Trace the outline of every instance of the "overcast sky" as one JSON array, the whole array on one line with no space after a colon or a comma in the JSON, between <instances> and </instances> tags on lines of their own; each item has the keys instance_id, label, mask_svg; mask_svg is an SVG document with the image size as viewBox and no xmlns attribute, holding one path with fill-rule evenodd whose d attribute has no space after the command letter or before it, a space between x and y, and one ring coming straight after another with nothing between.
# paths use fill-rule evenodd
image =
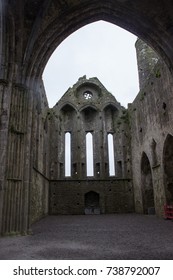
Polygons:
<instances>
[{"instance_id":1,"label":"overcast sky","mask_svg":"<svg viewBox=\"0 0 173 280\"><path fill-rule=\"evenodd\" d=\"M74 33L61 43L50 58L43 74L43 79L50 108L53 107L56 103L66 91L70 87L77 82L78 78L85 75L89 78L93 77L97 77L104 86L114 95L118 102L125 107L134 100L139 90L136 58L135 43L137 38L130 33L112 24L101 21L84 26Z\"/></svg>"}]
</instances>

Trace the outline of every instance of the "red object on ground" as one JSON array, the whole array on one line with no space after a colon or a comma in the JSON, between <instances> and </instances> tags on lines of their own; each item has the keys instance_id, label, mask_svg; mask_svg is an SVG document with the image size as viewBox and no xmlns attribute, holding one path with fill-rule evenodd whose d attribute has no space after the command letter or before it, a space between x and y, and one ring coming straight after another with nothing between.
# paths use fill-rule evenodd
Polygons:
<instances>
[{"instance_id":1,"label":"red object on ground","mask_svg":"<svg viewBox=\"0 0 173 280\"><path fill-rule=\"evenodd\" d=\"M173 205L166 205L168 204L164 205L164 211L165 219L173 219Z\"/></svg>"}]
</instances>

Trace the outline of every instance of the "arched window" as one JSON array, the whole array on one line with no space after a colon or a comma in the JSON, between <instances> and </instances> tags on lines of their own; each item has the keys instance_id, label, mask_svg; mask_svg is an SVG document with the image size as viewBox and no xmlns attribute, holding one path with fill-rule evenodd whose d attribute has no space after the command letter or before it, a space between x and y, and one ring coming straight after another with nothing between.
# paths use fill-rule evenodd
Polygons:
<instances>
[{"instance_id":1,"label":"arched window","mask_svg":"<svg viewBox=\"0 0 173 280\"><path fill-rule=\"evenodd\" d=\"M65 134L65 177L67 177L71 176L71 133L67 132Z\"/></svg>"},{"instance_id":2,"label":"arched window","mask_svg":"<svg viewBox=\"0 0 173 280\"><path fill-rule=\"evenodd\" d=\"M109 167L109 176L115 176L115 166L114 151L114 147L113 136L110 132L108 135L108 151Z\"/></svg>"},{"instance_id":3,"label":"arched window","mask_svg":"<svg viewBox=\"0 0 173 280\"><path fill-rule=\"evenodd\" d=\"M93 160L94 162L93 155L93 136L91 132L88 132L86 135L86 165L87 169L86 172L87 170L86 174L87 172L87 177L90 176L94 176L94 167Z\"/></svg>"}]
</instances>

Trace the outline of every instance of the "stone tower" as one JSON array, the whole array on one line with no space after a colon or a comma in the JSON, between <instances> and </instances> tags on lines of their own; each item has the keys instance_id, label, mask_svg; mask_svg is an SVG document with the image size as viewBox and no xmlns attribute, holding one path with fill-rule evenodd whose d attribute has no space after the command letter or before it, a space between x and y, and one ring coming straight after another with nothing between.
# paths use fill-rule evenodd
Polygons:
<instances>
[{"instance_id":1,"label":"stone tower","mask_svg":"<svg viewBox=\"0 0 173 280\"><path fill-rule=\"evenodd\" d=\"M146 82L159 59L159 57L157 54L150 46L140 39L137 39L135 46L136 47L137 59L138 68L139 82L140 89L142 89L144 87Z\"/></svg>"}]
</instances>

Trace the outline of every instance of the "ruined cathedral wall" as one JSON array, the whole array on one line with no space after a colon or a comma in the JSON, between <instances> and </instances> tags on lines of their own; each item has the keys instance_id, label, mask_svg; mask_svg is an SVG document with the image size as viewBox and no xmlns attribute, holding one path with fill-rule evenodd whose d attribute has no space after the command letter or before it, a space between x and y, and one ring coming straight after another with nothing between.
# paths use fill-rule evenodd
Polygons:
<instances>
[{"instance_id":1,"label":"ruined cathedral wall","mask_svg":"<svg viewBox=\"0 0 173 280\"><path fill-rule=\"evenodd\" d=\"M16 53L14 50L15 38L15 31L14 18L11 9L7 9L7 5L5 5L5 1L1 1L0 4L0 98L1 102L0 111L0 230L1 234L6 234L10 232L26 232L26 207L25 201L22 201L24 185L24 180L27 186L27 172L23 173L24 166L27 166L27 156L24 150L27 140L27 124L28 100L29 92L19 81L17 76Z\"/></svg>"},{"instance_id":2,"label":"ruined cathedral wall","mask_svg":"<svg viewBox=\"0 0 173 280\"><path fill-rule=\"evenodd\" d=\"M48 214L48 204L49 182L49 127L48 114L49 110L46 96L43 83L41 80L39 85L38 90L35 94L38 98L35 98L34 107L35 109L33 114L32 139L32 144L31 175L30 206L29 204L30 212L30 222L31 224L39 219L44 216Z\"/></svg>"},{"instance_id":3,"label":"ruined cathedral wall","mask_svg":"<svg viewBox=\"0 0 173 280\"><path fill-rule=\"evenodd\" d=\"M21 13L22 9L18 9L17 4L12 7L3 1L0 1L0 98L1 102L0 111L0 231L1 235L19 233L26 234L30 228L30 223L34 221L34 211L39 214L36 214L37 218L41 217L44 210L37 212L36 201L40 200L46 197L45 193L49 191L47 183L43 183L44 180L37 185L36 172L34 169L34 157L38 156L38 162L42 161L41 151L46 140L38 139L38 148L36 148L36 128L39 127L41 133L43 124L42 111L37 108L40 100L44 100L42 86L39 80L34 81L33 77L25 76L23 64L24 47L23 43L25 31L23 34L23 18ZM44 185L44 192L39 190ZM35 194L39 191L39 195Z\"/></svg>"},{"instance_id":4,"label":"ruined cathedral wall","mask_svg":"<svg viewBox=\"0 0 173 280\"><path fill-rule=\"evenodd\" d=\"M163 206L165 202L165 188L164 177L163 154L165 140L168 134L173 135L173 126L172 122L173 116L173 80L167 67L163 62L159 61L154 68L150 76L132 104L129 106L129 110L131 129L132 162L135 203L136 212L141 213L143 212L142 183L141 162L142 154L145 153L148 157L151 168L152 179L154 192L154 199L156 214L161 216L163 211Z\"/></svg>"},{"instance_id":5,"label":"ruined cathedral wall","mask_svg":"<svg viewBox=\"0 0 173 280\"><path fill-rule=\"evenodd\" d=\"M134 206L133 189L131 177L131 151L130 142L129 119L128 111L117 102L114 96L107 91L97 78L90 78L88 81L85 76L80 78L74 86L68 90L49 113L50 141L50 185L49 206L50 214L84 214L87 208L87 197L91 194L96 194L99 198L100 213L119 213L134 212ZM93 175L87 173L87 132L91 133L93 141L93 159L90 158L93 169ZM65 143L65 137L66 133L70 133L71 137L71 143L70 147L71 155L70 162L71 172L65 172L65 151L69 151ZM109 161L109 154L108 149L109 145L108 136L112 136L114 150L113 155L113 159ZM114 174L111 173L111 163L113 166L113 160L115 164Z\"/></svg>"},{"instance_id":6,"label":"ruined cathedral wall","mask_svg":"<svg viewBox=\"0 0 173 280\"><path fill-rule=\"evenodd\" d=\"M127 179L121 179L113 180L115 179L95 180L72 180L68 179L64 182L63 180L59 181L50 181L50 215L65 214L72 214L81 215L85 213L85 195L90 192L95 192L99 194L100 200L100 214L123 213L127 213L134 212L133 193L132 184L131 180Z\"/></svg>"}]
</instances>

